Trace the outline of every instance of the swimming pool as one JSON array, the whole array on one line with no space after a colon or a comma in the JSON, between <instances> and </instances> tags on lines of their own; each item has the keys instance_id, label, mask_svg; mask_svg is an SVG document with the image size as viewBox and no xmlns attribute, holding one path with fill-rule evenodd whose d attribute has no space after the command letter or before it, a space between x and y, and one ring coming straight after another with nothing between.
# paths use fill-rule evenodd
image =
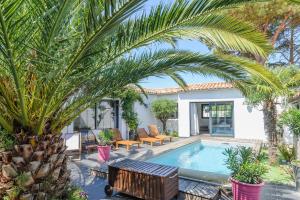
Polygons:
<instances>
[{"instance_id":1,"label":"swimming pool","mask_svg":"<svg viewBox=\"0 0 300 200\"><path fill-rule=\"evenodd\" d=\"M201 141L201 142L192 143L176 149L167 152L147 160L149 162L179 167L182 176L186 176L190 176L195 177L195 175L199 176L201 173L206 176L218 175L217 178L221 177L224 179L230 175L230 171L225 165L225 155L222 155L226 148L237 147L238 144L234 143L209 142L205 142ZM193 172L192 174L189 172Z\"/></svg>"}]
</instances>

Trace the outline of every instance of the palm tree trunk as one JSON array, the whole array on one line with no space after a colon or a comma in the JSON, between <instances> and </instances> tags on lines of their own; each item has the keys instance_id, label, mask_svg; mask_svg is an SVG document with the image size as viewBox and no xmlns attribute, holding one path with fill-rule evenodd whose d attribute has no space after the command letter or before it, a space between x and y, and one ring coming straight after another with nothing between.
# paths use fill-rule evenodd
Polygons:
<instances>
[{"instance_id":1,"label":"palm tree trunk","mask_svg":"<svg viewBox=\"0 0 300 200\"><path fill-rule=\"evenodd\" d=\"M277 159L277 141L278 143L277 134L277 111L275 102L273 100L269 100L269 101L264 102L263 106L264 124L265 132L267 133L269 146L269 160L270 164L272 164L276 163Z\"/></svg>"},{"instance_id":2,"label":"palm tree trunk","mask_svg":"<svg viewBox=\"0 0 300 200\"><path fill-rule=\"evenodd\" d=\"M33 136L30 137L26 134L22 133L17 135L17 141L18 145L15 145L15 149L10 151L4 151L0 152L1 157L0 162L0 168L2 169L0 173L0 199L2 199L6 196L13 200L18 199L38 199L45 200L50 198L57 198L61 197L68 186L70 172L67 168L67 157L65 153L65 148L63 139L58 136L49 134L37 137Z\"/></svg>"}]
</instances>

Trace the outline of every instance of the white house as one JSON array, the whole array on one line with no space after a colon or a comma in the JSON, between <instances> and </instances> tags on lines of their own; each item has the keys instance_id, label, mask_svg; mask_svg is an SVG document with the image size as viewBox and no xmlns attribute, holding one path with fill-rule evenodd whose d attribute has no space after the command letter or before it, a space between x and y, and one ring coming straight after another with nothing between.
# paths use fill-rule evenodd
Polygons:
<instances>
[{"instance_id":1,"label":"white house","mask_svg":"<svg viewBox=\"0 0 300 200\"><path fill-rule=\"evenodd\" d=\"M144 90L148 93L148 99L145 100L148 107L146 108L136 102L135 108L140 120L140 127L146 128L150 124L156 124L161 127L160 123L153 115L150 108L151 104L155 99L164 98L176 100L178 104L178 112L174 119L170 119L167 126L170 131L178 131L179 137L188 137L194 135L205 134L209 134L212 136L225 136L237 138L266 140L263 122L263 116L262 111L249 106L245 103L245 99L241 92L229 83L216 83L194 84L189 85L186 91L181 88L149 89Z\"/></svg>"},{"instance_id":2,"label":"white house","mask_svg":"<svg viewBox=\"0 0 300 200\"><path fill-rule=\"evenodd\" d=\"M166 98L175 100L178 104L178 111L173 118L168 120L167 126L170 131L178 131L179 137L189 137L193 135L206 134L213 136L223 136L246 139L253 139L266 140L266 136L264 130L263 119L263 115L261 111L245 104L245 99L239 90L235 88L229 83L218 83L191 84L185 91L181 88L145 89L148 94L148 98L145 98L146 107L136 102L134 108L138 115L139 121L139 127L146 128L150 124L157 124L161 129L161 123L154 116L151 112L151 104L155 99ZM88 127L92 129L96 129L111 128L115 127L120 129L124 138L128 138L126 123L121 119L122 109L119 105L118 100L107 99L98 104L94 107L83 112L64 132L69 132L81 128Z\"/></svg>"}]
</instances>

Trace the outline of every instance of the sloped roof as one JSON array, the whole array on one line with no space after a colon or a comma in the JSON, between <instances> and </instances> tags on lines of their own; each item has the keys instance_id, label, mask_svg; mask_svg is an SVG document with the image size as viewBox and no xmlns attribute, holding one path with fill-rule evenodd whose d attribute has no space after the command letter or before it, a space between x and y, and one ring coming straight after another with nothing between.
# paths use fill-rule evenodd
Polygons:
<instances>
[{"instance_id":1,"label":"sloped roof","mask_svg":"<svg viewBox=\"0 0 300 200\"><path fill-rule=\"evenodd\" d=\"M234 88L234 87L231 83L221 82L217 82L215 83L207 83L193 84L189 84L185 90L188 91L209 90L222 89L227 89ZM146 88L144 89L146 93L151 94L163 95L164 94L172 94L177 93L184 92L184 89L180 87L176 87L172 88L162 88L152 89Z\"/></svg>"}]
</instances>

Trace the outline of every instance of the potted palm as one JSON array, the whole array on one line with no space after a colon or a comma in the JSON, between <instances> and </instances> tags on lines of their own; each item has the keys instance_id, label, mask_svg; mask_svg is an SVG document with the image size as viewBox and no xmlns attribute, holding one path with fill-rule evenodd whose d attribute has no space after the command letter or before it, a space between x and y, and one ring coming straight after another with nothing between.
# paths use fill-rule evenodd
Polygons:
<instances>
[{"instance_id":1,"label":"potted palm","mask_svg":"<svg viewBox=\"0 0 300 200\"><path fill-rule=\"evenodd\" d=\"M237 148L232 148L226 149L224 153L227 157L225 161L226 165L232 172L230 180L232 184L233 199L236 200L260 200L260 195L261 189L264 184L262 177L267 171L266 166L261 162L264 156L260 153L255 153L252 148L248 147L239 147Z\"/></svg>"},{"instance_id":2,"label":"potted palm","mask_svg":"<svg viewBox=\"0 0 300 200\"><path fill-rule=\"evenodd\" d=\"M110 130L103 130L105 131L100 131L97 137L96 136L99 145L97 146L98 152L98 157L100 161L104 161L105 162L109 160L110 156L111 144L113 136L113 132Z\"/></svg>"}]
</instances>

